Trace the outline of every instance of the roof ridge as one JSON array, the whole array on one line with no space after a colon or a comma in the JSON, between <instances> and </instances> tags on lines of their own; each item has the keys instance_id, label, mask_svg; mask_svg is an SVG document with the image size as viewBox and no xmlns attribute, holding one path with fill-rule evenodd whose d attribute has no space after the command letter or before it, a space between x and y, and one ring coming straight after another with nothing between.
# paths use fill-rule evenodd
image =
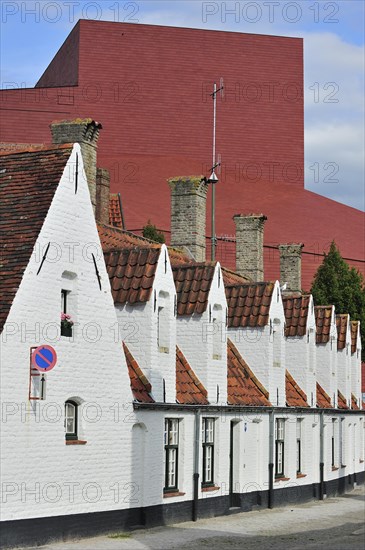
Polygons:
<instances>
[{"instance_id":1,"label":"roof ridge","mask_svg":"<svg viewBox=\"0 0 365 550\"><path fill-rule=\"evenodd\" d=\"M30 145L32 144L27 145L23 148L18 148L0 149L0 156L6 156L19 155L27 153L37 153L41 152L52 151L62 149L71 149L75 143L64 143L62 144L52 144L46 145L48 144Z\"/></svg>"}]
</instances>

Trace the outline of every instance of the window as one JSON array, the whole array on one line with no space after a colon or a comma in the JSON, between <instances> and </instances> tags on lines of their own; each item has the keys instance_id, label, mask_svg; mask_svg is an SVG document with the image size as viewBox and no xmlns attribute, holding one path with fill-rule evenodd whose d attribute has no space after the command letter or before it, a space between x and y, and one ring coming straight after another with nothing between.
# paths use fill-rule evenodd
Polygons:
<instances>
[{"instance_id":1,"label":"window","mask_svg":"<svg viewBox=\"0 0 365 550\"><path fill-rule=\"evenodd\" d=\"M202 418L202 435L203 457L203 468L202 485L205 486L214 485L214 418Z\"/></svg>"},{"instance_id":2,"label":"window","mask_svg":"<svg viewBox=\"0 0 365 550\"><path fill-rule=\"evenodd\" d=\"M215 304L213 308L213 317L212 321L213 323L213 339L212 354L212 358L219 361L222 357L222 339L223 334L222 317L222 306Z\"/></svg>"},{"instance_id":3,"label":"window","mask_svg":"<svg viewBox=\"0 0 365 550\"><path fill-rule=\"evenodd\" d=\"M297 474L301 473L302 462L301 449L301 431L302 421L300 418L296 423L296 431L297 451Z\"/></svg>"},{"instance_id":4,"label":"window","mask_svg":"<svg viewBox=\"0 0 365 550\"><path fill-rule=\"evenodd\" d=\"M61 291L61 336L72 337L72 328L73 322L70 315L68 311L69 297L70 291L63 289Z\"/></svg>"},{"instance_id":5,"label":"window","mask_svg":"<svg viewBox=\"0 0 365 550\"><path fill-rule=\"evenodd\" d=\"M66 440L78 440L78 405L73 401L65 401L65 434Z\"/></svg>"},{"instance_id":6,"label":"window","mask_svg":"<svg viewBox=\"0 0 365 550\"><path fill-rule=\"evenodd\" d=\"M340 449L339 447L340 453L340 463L341 467L345 467L346 465L346 437L345 426L346 426L345 422L345 418L341 418L340 425Z\"/></svg>"},{"instance_id":7,"label":"window","mask_svg":"<svg viewBox=\"0 0 365 550\"><path fill-rule=\"evenodd\" d=\"M285 419L276 419L275 428L275 477L284 477L284 446L285 424Z\"/></svg>"},{"instance_id":8,"label":"window","mask_svg":"<svg viewBox=\"0 0 365 550\"><path fill-rule=\"evenodd\" d=\"M178 451L179 429L179 419L165 419L164 443L165 447L165 486L164 491L167 492L176 491L178 488Z\"/></svg>"},{"instance_id":9,"label":"window","mask_svg":"<svg viewBox=\"0 0 365 550\"><path fill-rule=\"evenodd\" d=\"M280 319L275 318L274 320L273 327L273 367L281 367L281 326Z\"/></svg>"},{"instance_id":10,"label":"window","mask_svg":"<svg viewBox=\"0 0 365 550\"><path fill-rule=\"evenodd\" d=\"M169 320L169 294L160 290L158 298L157 325L158 323L157 334L157 343L159 351L163 353L169 353L169 339L170 335Z\"/></svg>"},{"instance_id":11,"label":"window","mask_svg":"<svg viewBox=\"0 0 365 550\"><path fill-rule=\"evenodd\" d=\"M335 466L335 438L336 424L336 420L334 419L332 419L332 426L331 445L331 465L333 469Z\"/></svg>"}]
</instances>

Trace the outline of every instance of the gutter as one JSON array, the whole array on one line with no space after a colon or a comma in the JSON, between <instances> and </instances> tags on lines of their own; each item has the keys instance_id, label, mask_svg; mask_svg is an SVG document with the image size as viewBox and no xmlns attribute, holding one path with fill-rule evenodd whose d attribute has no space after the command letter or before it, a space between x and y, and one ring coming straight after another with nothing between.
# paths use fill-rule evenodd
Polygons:
<instances>
[{"instance_id":1,"label":"gutter","mask_svg":"<svg viewBox=\"0 0 365 550\"><path fill-rule=\"evenodd\" d=\"M365 416L365 410L347 410L330 408L320 409L322 408L299 407L267 407L251 406L229 405L190 405L175 403L144 403L134 401L133 406L134 410L153 410L168 411L172 410L196 413L196 411L205 412L220 412L233 413L242 412L263 414L274 412L282 414L296 413L305 414L311 414L316 413L321 414L326 413L331 415L331 416L336 414L341 415L349 414L359 416Z\"/></svg>"},{"instance_id":2,"label":"gutter","mask_svg":"<svg viewBox=\"0 0 365 550\"><path fill-rule=\"evenodd\" d=\"M274 412L270 410L269 417L269 462L268 466L269 480L268 507L270 509L274 508Z\"/></svg>"},{"instance_id":3,"label":"gutter","mask_svg":"<svg viewBox=\"0 0 365 550\"><path fill-rule=\"evenodd\" d=\"M324 414L322 410L320 417L320 454L319 471L320 475L319 488L319 500L323 500L324 498Z\"/></svg>"},{"instance_id":4,"label":"gutter","mask_svg":"<svg viewBox=\"0 0 365 550\"><path fill-rule=\"evenodd\" d=\"M199 461L200 439L200 411L198 408L195 412L195 428L194 451L194 462L193 485L193 498L192 517L192 521L197 521L198 517L199 493Z\"/></svg>"}]
</instances>

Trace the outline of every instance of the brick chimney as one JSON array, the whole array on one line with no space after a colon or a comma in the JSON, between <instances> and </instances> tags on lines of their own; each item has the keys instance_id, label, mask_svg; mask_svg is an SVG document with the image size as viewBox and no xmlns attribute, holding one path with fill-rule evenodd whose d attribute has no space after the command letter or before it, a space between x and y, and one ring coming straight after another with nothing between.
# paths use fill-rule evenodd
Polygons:
<instances>
[{"instance_id":1,"label":"brick chimney","mask_svg":"<svg viewBox=\"0 0 365 550\"><path fill-rule=\"evenodd\" d=\"M84 164L85 171L87 179L94 212L96 211L96 182L97 178L96 157L97 142L102 125L89 117L84 119L66 120L53 122L50 126L52 135L53 144L73 143L78 142L81 148Z\"/></svg>"},{"instance_id":2,"label":"brick chimney","mask_svg":"<svg viewBox=\"0 0 365 550\"><path fill-rule=\"evenodd\" d=\"M294 244L283 244L279 245L280 259L280 279L281 285L286 285L285 291L301 291L301 257L302 249L304 245L300 243L298 244L292 243Z\"/></svg>"},{"instance_id":3,"label":"brick chimney","mask_svg":"<svg viewBox=\"0 0 365 550\"><path fill-rule=\"evenodd\" d=\"M208 186L201 176L190 176L186 177L178 177L168 180L171 191L171 246L182 247L187 248L197 262L201 262L205 261L206 253L206 244L205 240L206 226L206 199Z\"/></svg>"},{"instance_id":4,"label":"brick chimney","mask_svg":"<svg viewBox=\"0 0 365 550\"><path fill-rule=\"evenodd\" d=\"M96 204L95 217L97 221L107 225L109 225L109 213L110 191L110 174L108 170L101 168L97 168L96 181Z\"/></svg>"},{"instance_id":5,"label":"brick chimney","mask_svg":"<svg viewBox=\"0 0 365 550\"><path fill-rule=\"evenodd\" d=\"M264 227L267 217L262 214L238 214L233 217L236 227L236 271L242 276L250 278L252 281L259 282L264 280L263 251L263 245Z\"/></svg>"}]
</instances>

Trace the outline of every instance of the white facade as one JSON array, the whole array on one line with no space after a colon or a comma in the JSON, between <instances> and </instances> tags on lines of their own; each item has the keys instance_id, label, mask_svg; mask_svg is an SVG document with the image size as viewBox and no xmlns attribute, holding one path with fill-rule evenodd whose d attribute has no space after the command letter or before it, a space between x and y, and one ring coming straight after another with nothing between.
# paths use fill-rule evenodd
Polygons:
<instances>
[{"instance_id":1,"label":"white facade","mask_svg":"<svg viewBox=\"0 0 365 550\"><path fill-rule=\"evenodd\" d=\"M308 396L309 405L315 406L315 385L316 379L337 403L337 353L336 329L333 310L333 334L328 344L315 346L315 326L312 307L308 317L307 336L289 343L284 336L285 319L279 283L275 282L267 326L260 328L226 329L227 304L220 264L216 263L206 309L202 314L176 317L176 292L166 246L161 247L150 300L144 304L114 305L82 164L80 169L78 191L74 193L73 168L76 153L81 157L80 148L76 143L59 184L9 313L2 335L1 371L2 429L1 461L2 521L70 516L164 506L177 503L192 503L194 496L194 473L199 474L198 493L200 510L216 505L211 498L223 497L222 513L232 506L254 506L272 488L272 492L298 501L306 494L313 498L313 485L320 482L320 462L324 462L324 482L334 482L344 476L364 475L364 412L286 408L285 369L289 371ZM272 407L227 406L227 334L269 394ZM176 403L176 343L208 392L209 406L182 406ZM45 344L53 346L59 355L56 367L46 374L46 394L43 400L29 401L30 349ZM151 385L155 403L135 403L121 341L126 343ZM176 491L166 493L166 419L178 419L176 442ZM202 486L203 472L202 421L213 418L212 455L212 478L210 486ZM69 310L75 322L72 338L59 335L61 290L68 292ZM65 401L75 402L78 412L76 439L65 440ZM354 354L350 389L359 393L359 358ZM45 247L53 242L54 255L48 257L37 274ZM276 449L277 419L280 423L280 458Z\"/></svg>"}]
</instances>

